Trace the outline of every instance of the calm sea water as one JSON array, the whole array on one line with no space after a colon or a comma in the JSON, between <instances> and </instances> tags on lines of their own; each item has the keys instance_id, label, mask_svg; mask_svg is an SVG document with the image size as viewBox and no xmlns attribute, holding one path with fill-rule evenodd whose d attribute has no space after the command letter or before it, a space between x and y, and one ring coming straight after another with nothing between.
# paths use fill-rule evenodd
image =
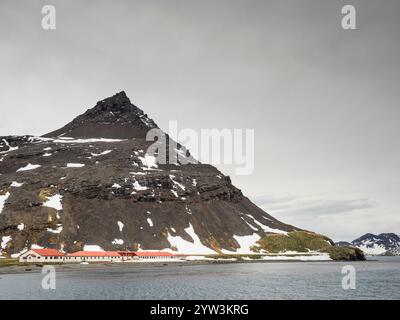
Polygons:
<instances>
[{"instance_id":1,"label":"calm sea water","mask_svg":"<svg viewBox=\"0 0 400 320\"><path fill-rule=\"evenodd\" d=\"M41 273L31 273L0 275L0 299L400 299L400 257L380 257L378 261L358 262L351 263L356 268L356 290L342 290L342 267L350 263L337 262L287 262L203 265L183 265L171 264L167 266L151 266L147 265L135 266L124 265L96 268L83 266L80 270L63 270L56 273L56 290L43 290L41 286L42 277Z\"/></svg>"}]
</instances>

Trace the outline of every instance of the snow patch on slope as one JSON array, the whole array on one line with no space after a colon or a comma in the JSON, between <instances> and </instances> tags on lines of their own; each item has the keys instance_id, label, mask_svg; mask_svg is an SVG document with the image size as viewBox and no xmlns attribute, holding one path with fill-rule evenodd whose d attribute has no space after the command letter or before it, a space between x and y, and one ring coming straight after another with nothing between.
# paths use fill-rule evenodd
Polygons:
<instances>
[{"instance_id":1,"label":"snow patch on slope","mask_svg":"<svg viewBox=\"0 0 400 320\"><path fill-rule=\"evenodd\" d=\"M102 142L106 142L108 143L126 141L123 139L116 139L100 138L80 139L76 139L68 137L64 137L60 138L60 137L57 139L43 138L39 138L46 141L52 141L56 143L87 143Z\"/></svg>"},{"instance_id":2,"label":"snow patch on slope","mask_svg":"<svg viewBox=\"0 0 400 320\"><path fill-rule=\"evenodd\" d=\"M10 186L11 187L19 188L20 187L24 184L23 183L19 183L15 181L13 181Z\"/></svg>"},{"instance_id":3,"label":"snow patch on slope","mask_svg":"<svg viewBox=\"0 0 400 320\"><path fill-rule=\"evenodd\" d=\"M371 244L364 244L357 247L362 250L365 254L370 255L379 255L384 254L387 250L383 245L379 245L375 243L371 246Z\"/></svg>"},{"instance_id":4,"label":"snow patch on slope","mask_svg":"<svg viewBox=\"0 0 400 320\"><path fill-rule=\"evenodd\" d=\"M58 234L62 232L63 228L61 224L58 224L56 229L47 228L47 231L51 233Z\"/></svg>"},{"instance_id":5,"label":"snow patch on slope","mask_svg":"<svg viewBox=\"0 0 400 320\"><path fill-rule=\"evenodd\" d=\"M124 240L120 239L114 239L112 242L112 244L116 245L120 245L124 244Z\"/></svg>"},{"instance_id":6,"label":"snow patch on slope","mask_svg":"<svg viewBox=\"0 0 400 320\"><path fill-rule=\"evenodd\" d=\"M21 168L16 171L16 172L27 171L36 169L42 166L28 163L26 166Z\"/></svg>"},{"instance_id":7,"label":"snow patch on slope","mask_svg":"<svg viewBox=\"0 0 400 320\"><path fill-rule=\"evenodd\" d=\"M147 190L148 188L145 186L140 185L138 181L135 181L133 184L134 189L137 191Z\"/></svg>"},{"instance_id":8,"label":"snow patch on slope","mask_svg":"<svg viewBox=\"0 0 400 320\"><path fill-rule=\"evenodd\" d=\"M9 147L9 149L5 151L1 151L0 154L4 154L12 151L18 150L18 146L16 147L11 147L7 140L6 139L2 139L2 141L7 145L5 146Z\"/></svg>"},{"instance_id":9,"label":"snow patch on slope","mask_svg":"<svg viewBox=\"0 0 400 320\"><path fill-rule=\"evenodd\" d=\"M53 208L58 211L63 209L61 201L63 197L61 195L57 194L53 195L54 196L49 197L47 201L43 203L43 206Z\"/></svg>"},{"instance_id":10,"label":"snow patch on slope","mask_svg":"<svg viewBox=\"0 0 400 320\"><path fill-rule=\"evenodd\" d=\"M85 166L85 164L77 163L68 163L67 166L69 168L80 168Z\"/></svg>"},{"instance_id":11,"label":"snow patch on slope","mask_svg":"<svg viewBox=\"0 0 400 320\"><path fill-rule=\"evenodd\" d=\"M255 219L252 215L248 214L246 214L248 217L252 219L254 223L260 227L264 232L278 233L283 234L287 234L287 232L279 229L275 229L267 226L261 223Z\"/></svg>"},{"instance_id":12,"label":"snow patch on slope","mask_svg":"<svg viewBox=\"0 0 400 320\"><path fill-rule=\"evenodd\" d=\"M10 195L10 193L8 192L4 195L0 195L0 214L2 213L4 206L5 202L8 198Z\"/></svg>"},{"instance_id":13,"label":"snow patch on slope","mask_svg":"<svg viewBox=\"0 0 400 320\"><path fill-rule=\"evenodd\" d=\"M236 250L236 253L246 254L255 253L249 249L251 248L250 247L254 246L258 240L260 240L261 237L256 233L254 233L254 234L246 236L237 236L235 235L233 236L234 238L238 243L240 247L240 248Z\"/></svg>"},{"instance_id":14,"label":"snow patch on slope","mask_svg":"<svg viewBox=\"0 0 400 320\"><path fill-rule=\"evenodd\" d=\"M2 239L0 247L1 245L1 249L5 249L7 245L12 239L12 237L10 236L3 236Z\"/></svg>"},{"instance_id":15,"label":"snow patch on slope","mask_svg":"<svg viewBox=\"0 0 400 320\"><path fill-rule=\"evenodd\" d=\"M112 150L107 150L98 154L95 153L91 153L91 156L94 157L98 157L104 155L106 155L112 152Z\"/></svg>"},{"instance_id":16,"label":"snow patch on slope","mask_svg":"<svg viewBox=\"0 0 400 320\"><path fill-rule=\"evenodd\" d=\"M45 248L41 246L36 244L32 244L31 247L31 249L43 249Z\"/></svg>"},{"instance_id":17,"label":"snow patch on slope","mask_svg":"<svg viewBox=\"0 0 400 320\"><path fill-rule=\"evenodd\" d=\"M174 190L173 189L169 190L175 195L173 196L178 197L178 193Z\"/></svg>"},{"instance_id":18,"label":"snow patch on slope","mask_svg":"<svg viewBox=\"0 0 400 320\"><path fill-rule=\"evenodd\" d=\"M100 252L98 251L102 252L104 251L100 246L96 245L85 245L83 249L83 251L89 251Z\"/></svg>"},{"instance_id":19,"label":"snow patch on slope","mask_svg":"<svg viewBox=\"0 0 400 320\"><path fill-rule=\"evenodd\" d=\"M143 168L144 170L148 170L152 168L158 168L158 166L156 163L156 158L157 157L146 154L145 153L144 157L138 157L139 159L145 167L147 167L148 168Z\"/></svg>"},{"instance_id":20,"label":"snow patch on slope","mask_svg":"<svg viewBox=\"0 0 400 320\"><path fill-rule=\"evenodd\" d=\"M253 226L249 223L242 217L241 218L249 227L255 231L258 231L258 229Z\"/></svg>"},{"instance_id":21,"label":"snow patch on slope","mask_svg":"<svg viewBox=\"0 0 400 320\"><path fill-rule=\"evenodd\" d=\"M117 221L118 227L119 227L119 231L122 232L124 227L124 225L121 221Z\"/></svg>"},{"instance_id":22,"label":"snow patch on slope","mask_svg":"<svg viewBox=\"0 0 400 320\"><path fill-rule=\"evenodd\" d=\"M182 237L178 236L173 236L168 233L168 240L172 247L176 247L179 253L190 254L215 254L216 252L202 244L199 238L195 232L192 225L189 223L189 227L185 228L185 232L193 239L193 242L186 241Z\"/></svg>"},{"instance_id":23,"label":"snow patch on slope","mask_svg":"<svg viewBox=\"0 0 400 320\"><path fill-rule=\"evenodd\" d=\"M176 177L173 175L169 175L170 180L173 182L174 186L175 188L175 186L179 186L184 192L185 190L185 186L173 179Z\"/></svg>"}]
</instances>

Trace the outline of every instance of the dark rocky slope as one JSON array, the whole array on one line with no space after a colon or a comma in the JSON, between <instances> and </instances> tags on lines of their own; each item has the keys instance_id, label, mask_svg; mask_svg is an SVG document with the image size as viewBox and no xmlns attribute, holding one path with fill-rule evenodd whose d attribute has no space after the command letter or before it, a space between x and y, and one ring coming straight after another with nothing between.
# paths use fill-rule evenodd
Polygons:
<instances>
[{"instance_id":1,"label":"dark rocky slope","mask_svg":"<svg viewBox=\"0 0 400 320\"><path fill-rule=\"evenodd\" d=\"M212 251L221 252L244 250L244 243L251 239L255 242L269 232L292 232L300 229L281 222L264 212L243 195L241 191L232 185L230 178L224 175L211 165L201 164L154 164L154 158L145 153L152 141L146 141L147 130L158 127L144 112L130 102L126 94L122 92L97 103L95 107L87 111L62 128L40 137L26 136L0 136L0 250L3 255L15 254L34 245L58 248L67 251L81 250L86 245L97 245L105 249L165 249L200 252Z\"/></svg>"}]
</instances>

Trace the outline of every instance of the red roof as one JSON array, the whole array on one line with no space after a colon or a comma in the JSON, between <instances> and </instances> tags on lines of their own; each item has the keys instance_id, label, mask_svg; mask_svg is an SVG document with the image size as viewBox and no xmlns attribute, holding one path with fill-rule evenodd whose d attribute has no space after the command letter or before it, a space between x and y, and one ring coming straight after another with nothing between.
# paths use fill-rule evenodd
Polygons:
<instances>
[{"instance_id":1,"label":"red roof","mask_svg":"<svg viewBox=\"0 0 400 320\"><path fill-rule=\"evenodd\" d=\"M79 251L67 255L67 256L72 257L115 257L120 257L120 254L116 251Z\"/></svg>"},{"instance_id":2,"label":"red roof","mask_svg":"<svg viewBox=\"0 0 400 320\"><path fill-rule=\"evenodd\" d=\"M72 253L66 255L69 257L115 257L130 256L147 257L151 256L168 257L174 256L174 254L168 252L164 252L154 251L155 252L147 251L140 252L126 251L128 252L120 251L79 251Z\"/></svg>"},{"instance_id":3,"label":"red roof","mask_svg":"<svg viewBox=\"0 0 400 320\"><path fill-rule=\"evenodd\" d=\"M143 257L150 256L172 256L174 255L168 252L135 252L137 256L141 257L142 255Z\"/></svg>"},{"instance_id":4,"label":"red roof","mask_svg":"<svg viewBox=\"0 0 400 320\"><path fill-rule=\"evenodd\" d=\"M136 256L136 252L130 251L118 251L118 253L122 256Z\"/></svg>"},{"instance_id":5,"label":"red roof","mask_svg":"<svg viewBox=\"0 0 400 320\"><path fill-rule=\"evenodd\" d=\"M56 256L60 257L65 255L59 251L55 249L32 249L32 251L40 255L41 256Z\"/></svg>"}]
</instances>

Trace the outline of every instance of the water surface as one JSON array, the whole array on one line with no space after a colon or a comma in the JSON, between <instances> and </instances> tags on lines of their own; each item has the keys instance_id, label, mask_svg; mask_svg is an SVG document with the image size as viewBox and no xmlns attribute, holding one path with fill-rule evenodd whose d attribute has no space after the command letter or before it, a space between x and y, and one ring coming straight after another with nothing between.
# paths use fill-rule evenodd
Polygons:
<instances>
[{"instance_id":1,"label":"water surface","mask_svg":"<svg viewBox=\"0 0 400 320\"><path fill-rule=\"evenodd\" d=\"M4 274L0 275L0 299L400 299L400 257L380 257L375 261L346 263L342 262L268 262L194 265L170 264L166 266L154 266L143 264L139 266L125 265L95 267L81 266L72 270L59 269L56 274L56 290L43 290L41 286L43 275L39 273ZM352 264L356 270L356 290L342 290L342 266Z\"/></svg>"}]
</instances>

